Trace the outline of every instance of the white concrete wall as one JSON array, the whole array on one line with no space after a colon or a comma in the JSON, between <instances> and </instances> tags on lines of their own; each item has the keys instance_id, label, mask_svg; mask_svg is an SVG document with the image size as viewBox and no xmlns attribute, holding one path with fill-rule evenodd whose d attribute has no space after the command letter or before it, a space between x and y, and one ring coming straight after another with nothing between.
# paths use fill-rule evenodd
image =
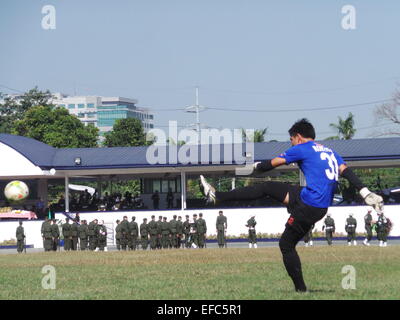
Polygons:
<instances>
[{"instance_id":1,"label":"white concrete wall","mask_svg":"<svg viewBox=\"0 0 400 320\"><path fill-rule=\"evenodd\" d=\"M224 214L227 218L228 225L227 234L237 236L249 231L244 225L253 213L256 217L257 224L256 229L257 233L267 233L271 234L282 233L286 222L289 216L285 208L265 208L247 209L227 209L223 210ZM165 216L168 220L172 219L174 214L182 216L183 222L187 213L192 221L192 214L202 212L207 224L207 235L216 235L216 220L219 209L205 209L203 210L192 210L146 211L124 212L104 212L80 213L81 220L87 220L89 222L96 218L102 220L106 223L114 223L117 219L121 220L126 215L130 221L132 216L136 216L136 222L140 225L144 218L151 219L151 215L155 215L157 221L159 215ZM331 207L329 211L335 221L337 232L345 233L344 226L349 213L353 213L358 223L357 232L364 232L364 216L369 208L365 206L356 206L342 207ZM27 236L27 244L32 244L36 247L42 247L43 245L40 232L42 221L25 221L24 225ZM400 205L393 205L389 206L385 206L385 215L390 218L393 223L393 228L390 236L400 236ZM0 222L0 241L8 240L15 237L15 231L19 222ZM322 231L323 219L317 223L314 230ZM61 214L56 214L56 219L60 219L65 220L65 216ZM378 219L376 213L372 213L374 220Z\"/></svg>"},{"instance_id":2,"label":"white concrete wall","mask_svg":"<svg viewBox=\"0 0 400 320\"><path fill-rule=\"evenodd\" d=\"M43 241L41 235L41 226L44 221L23 221L23 225L26 237L26 245L32 245L36 248L43 248ZM5 221L0 223L0 242L3 242L5 240L16 239L16 230L19 225L18 221Z\"/></svg>"}]
</instances>

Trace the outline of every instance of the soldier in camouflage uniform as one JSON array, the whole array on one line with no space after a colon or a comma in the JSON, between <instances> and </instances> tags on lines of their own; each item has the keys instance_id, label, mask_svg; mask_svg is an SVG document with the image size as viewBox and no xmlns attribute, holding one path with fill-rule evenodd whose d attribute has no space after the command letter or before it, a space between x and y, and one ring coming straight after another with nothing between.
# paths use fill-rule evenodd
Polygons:
<instances>
[{"instance_id":1,"label":"soldier in camouflage uniform","mask_svg":"<svg viewBox=\"0 0 400 320\"><path fill-rule=\"evenodd\" d=\"M78 229L78 233L80 244L80 250L83 251L87 250L88 244L88 234L89 232L87 222L86 220L82 220L82 222L79 226Z\"/></svg>"},{"instance_id":2,"label":"soldier in camouflage uniform","mask_svg":"<svg viewBox=\"0 0 400 320\"><path fill-rule=\"evenodd\" d=\"M249 248L253 248L251 247L257 248L257 244L255 227L256 225L255 216L251 216L251 217L247 222L246 226L248 229L249 237L248 235L249 243Z\"/></svg>"},{"instance_id":3,"label":"soldier in camouflage uniform","mask_svg":"<svg viewBox=\"0 0 400 320\"><path fill-rule=\"evenodd\" d=\"M138 228L138 224L135 221L135 217L132 217L132 221L129 224L130 241L129 246L130 250L136 250L137 246L137 240L139 232Z\"/></svg>"},{"instance_id":4,"label":"soldier in camouflage uniform","mask_svg":"<svg viewBox=\"0 0 400 320\"><path fill-rule=\"evenodd\" d=\"M226 246L226 242L225 235L227 227L227 218L223 215L223 211L219 211L219 215L217 218L216 224L217 236L218 244L219 248L227 247Z\"/></svg>"},{"instance_id":5,"label":"soldier in camouflage uniform","mask_svg":"<svg viewBox=\"0 0 400 320\"><path fill-rule=\"evenodd\" d=\"M130 230L128 218L129 217L125 216L124 215L123 220L121 223L121 230L122 234L121 243L122 250L126 251L128 244L129 246L129 237L130 239L129 232L129 228Z\"/></svg>"},{"instance_id":6,"label":"soldier in camouflage uniform","mask_svg":"<svg viewBox=\"0 0 400 320\"><path fill-rule=\"evenodd\" d=\"M158 230L158 225L156 221L155 220L155 215L151 216L151 220L147 225L150 236L150 248L153 250L157 249Z\"/></svg>"},{"instance_id":7,"label":"soldier in camouflage uniform","mask_svg":"<svg viewBox=\"0 0 400 320\"><path fill-rule=\"evenodd\" d=\"M144 217L143 222L140 226L140 227L141 245L143 250L147 250L148 244L148 236L149 234L147 222L147 218L145 218Z\"/></svg>"},{"instance_id":8,"label":"soldier in camouflage uniform","mask_svg":"<svg viewBox=\"0 0 400 320\"><path fill-rule=\"evenodd\" d=\"M22 226L22 221L19 221L19 225L16 230L17 247L17 251L18 253L22 253L24 249L24 242L25 236L24 229Z\"/></svg>"},{"instance_id":9,"label":"soldier in camouflage uniform","mask_svg":"<svg viewBox=\"0 0 400 320\"><path fill-rule=\"evenodd\" d=\"M203 214L201 213L199 213L199 218L197 221L197 228L198 244L199 248L204 248L206 239L207 227L206 222L203 218Z\"/></svg>"},{"instance_id":10,"label":"soldier in camouflage uniform","mask_svg":"<svg viewBox=\"0 0 400 320\"><path fill-rule=\"evenodd\" d=\"M100 250L101 251L108 251L107 248L107 230L104 224L104 221L99 221L101 222L97 225L96 232L97 237L98 241L98 249L96 249L96 251Z\"/></svg>"},{"instance_id":11,"label":"soldier in camouflage uniform","mask_svg":"<svg viewBox=\"0 0 400 320\"><path fill-rule=\"evenodd\" d=\"M57 225L55 218L54 220L53 218L51 227L52 233L52 249L53 251L57 251L58 250L60 234L59 228L58 223Z\"/></svg>"},{"instance_id":12,"label":"soldier in camouflage uniform","mask_svg":"<svg viewBox=\"0 0 400 320\"><path fill-rule=\"evenodd\" d=\"M172 221L171 219L169 223L170 229L170 233L171 231L170 238L171 236L170 243L170 247L176 248L177 246L178 239L177 238L178 234L177 229L177 225L178 221L176 220L177 216L175 215L174 214Z\"/></svg>"},{"instance_id":13,"label":"soldier in camouflage uniform","mask_svg":"<svg viewBox=\"0 0 400 320\"><path fill-rule=\"evenodd\" d=\"M351 242L353 241L353 245L355 246L357 245L356 238L356 232L357 222L352 213L350 213L348 219L347 217L346 222L345 229L348 234L347 238L348 244L348 246L351 246Z\"/></svg>"},{"instance_id":14,"label":"soldier in camouflage uniform","mask_svg":"<svg viewBox=\"0 0 400 320\"><path fill-rule=\"evenodd\" d=\"M45 219L42 224L41 227L41 234L43 241L43 248L45 248L45 244L44 231L44 227L47 222L48 224L48 217L45 217Z\"/></svg>"},{"instance_id":15,"label":"soldier in camouflage uniform","mask_svg":"<svg viewBox=\"0 0 400 320\"><path fill-rule=\"evenodd\" d=\"M167 217L164 217L162 222L161 225L161 241L162 247L163 249L167 249L169 247L170 237L170 226L168 221L167 223Z\"/></svg>"},{"instance_id":16,"label":"soldier in camouflage uniform","mask_svg":"<svg viewBox=\"0 0 400 320\"><path fill-rule=\"evenodd\" d=\"M335 223L333 218L332 218L330 213L328 213L326 219L325 217L323 228L322 226L322 231L326 230L325 231L326 237L328 244L328 245L332 245L332 242L333 234L335 231Z\"/></svg>"},{"instance_id":17,"label":"soldier in camouflage uniform","mask_svg":"<svg viewBox=\"0 0 400 320\"><path fill-rule=\"evenodd\" d=\"M176 228L177 232L177 237L176 248L180 248L181 246L182 239L183 235L183 228L182 217L180 216L179 215Z\"/></svg>"},{"instance_id":18,"label":"soldier in camouflage uniform","mask_svg":"<svg viewBox=\"0 0 400 320\"><path fill-rule=\"evenodd\" d=\"M197 248L198 246L198 241L197 224L197 214L193 214L193 220L190 224L190 245L189 247Z\"/></svg>"},{"instance_id":19,"label":"soldier in camouflage uniform","mask_svg":"<svg viewBox=\"0 0 400 320\"><path fill-rule=\"evenodd\" d=\"M186 215L186 220L187 221L183 222L183 232L185 237L185 241L184 242L185 248L189 248L190 246L190 224L189 215Z\"/></svg>"},{"instance_id":20,"label":"soldier in camouflage uniform","mask_svg":"<svg viewBox=\"0 0 400 320\"><path fill-rule=\"evenodd\" d=\"M44 247L45 251L52 251L53 242L52 229L50 222L47 218L45 222L43 225L43 231L44 243Z\"/></svg>"},{"instance_id":21,"label":"soldier in camouflage uniform","mask_svg":"<svg viewBox=\"0 0 400 320\"><path fill-rule=\"evenodd\" d=\"M118 251L122 250L121 249L121 240L122 234L120 220L116 220L117 227L116 225L115 231L116 237L115 235L116 242L116 246Z\"/></svg>"},{"instance_id":22,"label":"soldier in camouflage uniform","mask_svg":"<svg viewBox=\"0 0 400 320\"><path fill-rule=\"evenodd\" d=\"M159 216L159 220L157 222L158 231L157 238L157 249L161 249L162 248L162 244L161 240L162 236L162 230L161 226L163 221L162 222L163 217L161 216Z\"/></svg>"},{"instance_id":23,"label":"soldier in camouflage uniform","mask_svg":"<svg viewBox=\"0 0 400 320\"><path fill-rule=\"evenodd\" d=\"M378 215L378 220L376 224L377 239L379 240L379 246L382 247L386 247L387 245L387 237L389 232L388 227L388 221L386 217L385 217L383 213L379 214Z\"/></svg>"},{"instance_id":24,"label":"soldier in camouflage uniform","mask_svg":"<svg viewBox=\"0 0 400 320\"><path fill-rule=\"evenodd\" d=\"M97 245L97 239L96 232L98 220L96 219L89 223L88 227L89 245L89 249L92 251L96 249Z\"/></svg>"},{"instance_id":25,"label":"soldier in camouflage uniform","mask_svg":"<svg viewBox=\"0 0 400 320\"><path fill-rule=\"evenodd\" d=\"M76 220L74 219L72 224L71 225L71 250L75 251L77 250L78 242L78 225Z\"/></svg>"},{"instance_id":26,"label":"soldier in camouflage uniform","mask_svg":"<svg viewBox=\"0 0 400 320\"><path fill-rule=\"evenodd\" d=\"M371 214L372 210L368 210L367 214L364 216L365 228L367 234L366 238L363 242L364 245L369 246L370 246L370 242L372 238L372 225L373 221L372 216Z\"/></svg>"},{"instance_id":27,"label":"soldier in camouflage uniform","mask_svg":"<svg viewBox=\"0 0 400 320\"><path fill-rule=\"evenodd\" d=\"M72 245L72 241L71 226L69 222L69 218L66 218L66 222L62 225L62 233L64 240L64 250L67 251L71 250Z\"/></svg>"}]
</instances>

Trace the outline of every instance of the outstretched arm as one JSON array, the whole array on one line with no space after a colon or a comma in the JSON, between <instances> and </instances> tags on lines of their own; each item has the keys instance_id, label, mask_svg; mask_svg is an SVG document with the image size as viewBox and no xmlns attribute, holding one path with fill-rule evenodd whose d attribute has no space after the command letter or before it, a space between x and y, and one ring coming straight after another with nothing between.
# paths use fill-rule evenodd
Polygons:
<instances>
[{"instance_id":1,"label":"outstretched arm","mask_svg":"<svg viewBox=\"0 0 400 320\"><path fill-rule=\"evenodd\" d=\"M366 204L371 206L379 213L383 212L383 198L380 196L370 191L361 181L354 173L351 169L344 164L342 164L339 168L340 175L345 178L358 190L360 194L363 198Z\"/></svg>"},{"instance_id":2,"label":"outstretched arm","mask_svg":"<svg viewBox=\"0 0 400 320\"><path fill-rule=\"evenodd\" d=\"M254 169L259 172L264 172L269 171L279 166L286 164L286 159L279 157L277 157L271 160L267 160L260 162L255 162L254 165Z\"/></svg>"}]
</instances>

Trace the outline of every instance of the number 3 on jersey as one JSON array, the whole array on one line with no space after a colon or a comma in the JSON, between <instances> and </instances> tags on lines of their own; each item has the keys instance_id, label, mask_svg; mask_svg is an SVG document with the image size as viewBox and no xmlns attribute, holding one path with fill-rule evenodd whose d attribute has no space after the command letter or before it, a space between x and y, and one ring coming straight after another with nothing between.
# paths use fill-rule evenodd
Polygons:
<instances>
[{"instance_id":1,"label":"number 3 on jersey","mask_svg":"<svg viewBox=\"0 0 400 320\"><path fill-rule=\"evenodd\" d=\"M328 160L328 164L330 168L325 170L326 176L329 178L327 179L338 181L338 177L339 173L337 160L336 159L333 153L331 154L325 153L327 152L323 152L320 154L320 158L323 160Z\"/></svg>"}]
</instances>

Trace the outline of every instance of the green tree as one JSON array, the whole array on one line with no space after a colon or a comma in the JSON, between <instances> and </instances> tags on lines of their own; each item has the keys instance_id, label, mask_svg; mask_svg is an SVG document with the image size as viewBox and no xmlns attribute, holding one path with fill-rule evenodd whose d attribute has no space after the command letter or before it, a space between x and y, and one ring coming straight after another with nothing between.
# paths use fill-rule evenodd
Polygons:
<instances>
[{"instance_id":1,"label":"green tree","mask_svg":"<svg viewBox=\"0 0 400 320\"><path fill-rule=\"evenodd\" d=\"M32 138L58 148L70 148L93 147L97 147L98 129L92 125L85 126L76 116L69 114L65 108L53 108L50 106L35 106L26 111L23 118L14 122L15 123L11 133Z\"/></svg>"},{"instance_id":2,"label":"green tree","mask_svg":"<svg viewBox=\"0 0 400 320\"><path fill-rule=\"evenodd\" d=\"M257 142L263 142L265 141L265 137L268 128L263 128L265 129L256 129L252 135L247 135L245 130L243 128L242 131L242 136L244 141Z\"/></svg>"},{"instance_id":3,"label":"green tree","mask_svg":"<svg viewBox=\"0 0 400 320\"><path fill-rule=\"evenodd\" d=\"M102 145L109 147L120 147L139 146L143 146L152 144L146 141L146 135L143 129L141 121L135 118L129 118L125 119L118 119L115 123L111 132L107 132L105 135L105 139Z\"/></svg>"},{"instance_id":4,"label":"green tree","mask_svg":"<svg viewBox=\"0 0 400 320\"><path fill-rule=\"evenodd\" d=\"M24 117L25 112L26 112L31 108L37 106L47 106L52 108L56 106L51 103L53 97L49 90L45 91L42 91L35 87L17 98L7 96L4 98L4 102L0 104L0 133L12 133L15 121L20 120Z\"/></svg>"},{"instance_id":5,"label":"green tree","mask_svg":"<svg viewBox=\"0 0 400 320\"><path fill-rule=\"evenodd\" d=\"M338 124L331 123L330 126L331 127L337 130L338 134L337 136L330 137L325 140L339 139L342 140L347 140L352 139L356 131L354 127L354 115L350 112L346 119L342 119L339 115L338 120Z\"/></svg>"}]
</instances>

